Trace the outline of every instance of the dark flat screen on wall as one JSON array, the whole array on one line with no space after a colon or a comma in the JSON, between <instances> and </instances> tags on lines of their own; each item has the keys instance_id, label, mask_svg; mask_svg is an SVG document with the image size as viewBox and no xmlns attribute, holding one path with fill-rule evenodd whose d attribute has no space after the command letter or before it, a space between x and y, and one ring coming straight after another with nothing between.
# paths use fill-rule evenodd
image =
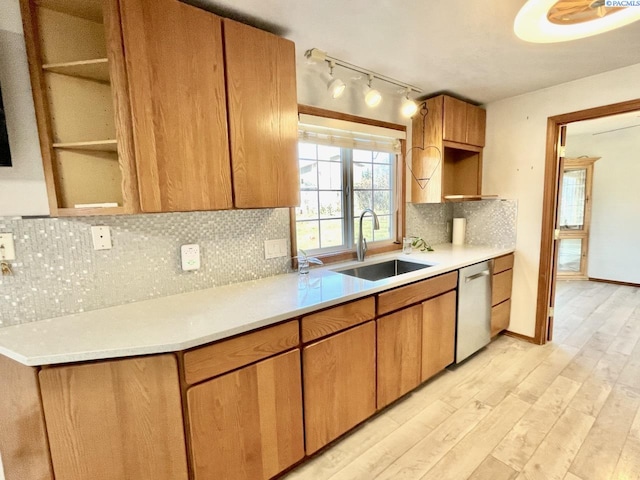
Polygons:
<instances>
[{"instance_id":1,"label":"dark flat screen on wall","mask_svg":"<svg viewBox=\"0 0 640 480\"><path fill-rule=\"evenodd\" d=\"M2 99L2 90L0 84L0 167L8 167L12 166L10 149L6 124L6 119L4 107Z\"/></svg>"}]
</instances>

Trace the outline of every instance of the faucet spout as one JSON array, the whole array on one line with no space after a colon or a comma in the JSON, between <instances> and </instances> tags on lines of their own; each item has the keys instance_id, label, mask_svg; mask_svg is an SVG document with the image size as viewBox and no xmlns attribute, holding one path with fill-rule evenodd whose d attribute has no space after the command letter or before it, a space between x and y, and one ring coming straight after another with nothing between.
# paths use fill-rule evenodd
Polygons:
<instances>
[{"instance_id":1,"label":"faucet spout","mask_svg":"<svg viewBox=\"0 0 640 480\"><path fill-rule=\"evenodd\" d=\"M371 209L367 208L368 209L363 210L360 216L359 227L359 234L357 244L356 243L357 259L359 261L364 261L367 249L367 244L366 240L363 236L363 232L362 228L363 220L365 214L369 213L373 216L374 226L374 230L379 230L380 228L378 217L375 212Z\"/></svg>"}]
</instances>

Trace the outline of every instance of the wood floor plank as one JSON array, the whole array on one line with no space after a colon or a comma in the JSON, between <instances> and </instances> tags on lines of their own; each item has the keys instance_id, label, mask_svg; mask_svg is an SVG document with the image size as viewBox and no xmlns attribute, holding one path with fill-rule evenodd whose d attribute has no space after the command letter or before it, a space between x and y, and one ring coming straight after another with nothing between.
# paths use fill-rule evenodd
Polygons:
<instances>
[{"instance_id":1,"label":"wood floor plank","mask_svg":"<svg viewBox=\"0 0 640 480\"><path fill-rule=\"evenodd\" d=\"M365 452L344 468L331 477L330 480L368 480L379 474L399 457L430 433L435 428L454 413L456 409L441 401L436 401L411 420L392 432L386 437Z\"/></svg>"},{"instance_id":2,"label":"wood floor plank","mask_svg":"<svg viewBox=\"0 0 640 480\"><path fill-rule=\"evenodd\" d=\"M485 417L491 412L490 407L474 399L450 417L426 437L415 445L375 478L381 480L385 479L398 480L415 480L420 478L425 474L455 445Z\"/></svg>"},{"instance_id":3,"label":"wood floor plank","mask_svg":"<svg viewBox=\"0 0 640 480\"><path fill-rule=\"evenodd\" d=\"M626 355L630 355L640 340L640 308L636 307L632 315L628 319L621 331L612 343L607 351L609 353L621 353Z\"/></svg>"},{"instance_id":4,"label":"wood floor plank","mask_svg":"<svg viewBox=\"0 0 640 480\"><path fill-rule=\"evenodd\" d=\"M575 381L582 382L586 380L611 344L614 338L613 336L597 332L593 332L591 337L580 351L560 374Z\"/></svg>"},{"instance_id":5,"label":"wood floor plank","mask_svg":"<svg viewBox=\"0 0 640 480\"><path fill-rule=\"evenodd\" d=\"M594 418L572 409L567 408L523 469L517 480L563 480L573 460L594 422Z\"/></svg>"},{"instance_id":6,"label":"wood floor plank","mask_svg":"<svg viewBox=\"0 0 640 480\"><path fill-rule=\"evenodd\" d=\"M564 480L584 480L570 472L569 472L565 475Z\"/></svg>"},{"instance_id":7,"label":"wood floor plank","mask_svg":"<svg viewBox=\"0 0 640 480\"><path fill-rule=\"evenodd\" d=\"M458 480L468 478L479 466L501 440L513 427L531 406L529 403L513 395L509 395L484 418L431 469L421 480Z\"/></svg>"},{"instance_id":8,"label":"wood floor plank","mask_svg":"<svg viewBox=\"0 0 640 480\"><path fill-rule=\"evenodd\" d=\"M612 480L619 480L640 479L640 410L637 412L614 472L612 476Z\"/></svg>"},{"instance_id":9,"label":"wood floor plank","mask_svg":"<svg viewBox=\"0 0 640 480\"><path fill-rule=\"evenodd\" d=\"M504 438L492 453L496 458L518 471L522 470L569 403L580 387L579 383L564 377L557 377L556 379L526 414Z\"/></svg>"},{"instance_id":10,"label":"wood floor plank","mask_svg":"<svg viewBox=\"0 0 640 480\"><path fill-rule=\"evenodd\" d=\"M635 416L640 404L640 393L624 386L616 385L599 414L592 428L581 447L570 469L571 472L586 480L600 480L610 478L615 468Z\"/></svg>"},{"instance_id":11,"label":"wood floor plank","mask_svg":"<svg viewBox=\"0 0 640 480\"><path fill-rule=\"evenodd\" d=\"M640 389L640 343L638 343L630 355L629 360L618 378L618 383L638 389Z\"/></svg>"},{"instance_id":12,"label":"wood floor plank","mask_svg":"<svg viewBox=\"0 0 640 480\"><path fill-rule=\"evenodd\" d=\"M512 480L516 478L518 474L518 472L500 461L491 455L488 455L485 459L478 467L468 479L469 480Z\"/></svg>"}]
</instances>

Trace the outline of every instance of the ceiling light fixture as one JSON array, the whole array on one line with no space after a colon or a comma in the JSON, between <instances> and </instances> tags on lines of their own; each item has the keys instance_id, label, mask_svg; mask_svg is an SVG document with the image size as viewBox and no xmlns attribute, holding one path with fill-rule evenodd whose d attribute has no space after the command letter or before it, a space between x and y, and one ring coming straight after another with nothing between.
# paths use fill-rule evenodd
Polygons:
<instances>
[{"instance_id":1,"label":"ceiling light fixture","mask_svg":"<svg viewBox=\"0 0 640 480\"><path fill-rule=\"evenodd\" d=\"M417 111L418 107L417 103L409 98L411 92L408 88L405 93L405 97L402 103L401 111L402 115L408 118L413 116Z\"/></svg>"},{"instance_id":2,"label":"ceiling light fixture","mask_svg":"<svg viewBox=\"0 0 640 480\"><path fill-rule=\"evenodd\" d=\"M325 52L316 48L312 48L305 52L305 57L311 62L328 62L331 74L323 74L327 83L327 89L333 98L338 98L344 91L346 87L342 81L336 78L333 81L337 82L332 85L333 71L335 65L367 76L368 81L364 88L365 101L368 106L374 107L380 104L382 100L382 94L371 86L373 80L383 81L402 88L405 93L405 98L402 102L402 109L403 115L408 116L404 111L410 111L409 102L414 103L413 115L417 110L417 105L409 99L409 95L413 92L418 93L423 93L419 88L363 68L330 56ZM339 90L339 94L335 97L334 93ZM336 85L342 85L338 90Z\"/></svg>"},{"instance_id":3,"label":"ceiling light fixture","mask_svg":"<svg viewBox=\"0 0 640 480\"><path fill-rule=\"evenodd\" d=\"M329 68L330 68L327 80L327 89L332 98L336 99L340 97L344 92L346 88L345 83L341 79L334 77L333 72L335 66L335 62L331 61L329 64Z\"/></svg>"},{"instance_id":4,"label":"ceiling light fixture","mask_svg":"<svg viewBox=\"0 0 640 480\"><path fill-rule=\"evenodd\" d=\"M378 90L372 88L373 75L369 75L368 79L368 83L365 87L363 92L364 94L365 102L368 106L372 108L376 107L380 104L382 100L382 96Z\"/></svg>"},{"instance_id":5,"label":"ceiling light fixture","mask_svg":"<svg viewBox=\"0 0 640 480\"><path fill-rule=\"evenodd\" d=\"M517 36L523 40L535 43L552 43L573 40L587 37L610 31L640 20L640 7L607 6L605 0L528 0L517 15L514 24L514 30ZM630 2L611 2L622 5Z\"/></svg>"}]
</instances>

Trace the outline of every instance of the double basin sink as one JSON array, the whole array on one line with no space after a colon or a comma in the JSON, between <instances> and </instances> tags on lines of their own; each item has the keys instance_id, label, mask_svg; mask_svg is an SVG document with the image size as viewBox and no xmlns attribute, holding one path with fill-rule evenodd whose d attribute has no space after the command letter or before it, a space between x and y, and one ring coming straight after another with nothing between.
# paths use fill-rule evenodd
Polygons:
<instances>
[{"instance_id":1,"label":"double basin sink","mask_svg":"<svg viewBox=\"0 0 640 480\"><path fill-rule=\"evenodd\" d=\"M403 260L395 259L373 264L338 270L333 270L334 272L371 281L376 281L431 267L434 265L411 262Z\"/></svg>"}]
</instances>

